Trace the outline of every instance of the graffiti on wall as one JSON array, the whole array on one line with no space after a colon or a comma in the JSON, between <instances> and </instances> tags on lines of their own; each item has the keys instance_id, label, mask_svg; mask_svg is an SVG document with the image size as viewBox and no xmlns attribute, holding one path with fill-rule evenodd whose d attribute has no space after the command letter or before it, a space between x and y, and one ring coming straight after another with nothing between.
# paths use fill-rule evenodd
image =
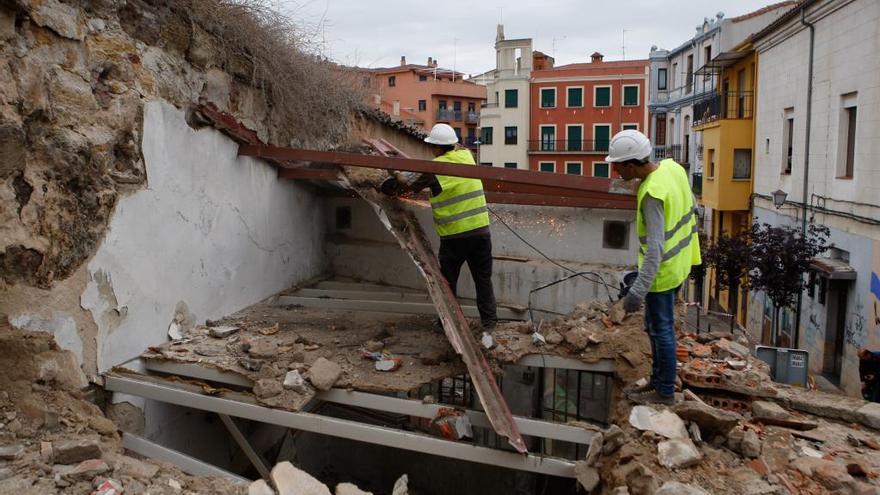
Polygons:
<instances>
[{"instance_id":1,"label":"graffiti on wall","mask_svg":"<svg viewBox=\"0 0 880 495\"><path fill-rule=\"evenodd\" d=\"M858 302L855 309L855 312L850 314L845 325L845 332L844 336L846 343L858 349L865 346L867 333L866 328L866 321L863 315L864 305Z\"/></svg>"},{"instance_id":2,"label":"graffiti on wall","mask_svg":"<svg viewBox=\"0 0 880 495\"><path fill-rule=\"evenodd\" d=\"M868 298L868 310L869 320L867 323L869 333L867 345L871 346L875 346L880 338L880 274L880 246L880 242L875 241L873 245L872 267L870 277L870 288Z\"/></svg>"}]
</instances>

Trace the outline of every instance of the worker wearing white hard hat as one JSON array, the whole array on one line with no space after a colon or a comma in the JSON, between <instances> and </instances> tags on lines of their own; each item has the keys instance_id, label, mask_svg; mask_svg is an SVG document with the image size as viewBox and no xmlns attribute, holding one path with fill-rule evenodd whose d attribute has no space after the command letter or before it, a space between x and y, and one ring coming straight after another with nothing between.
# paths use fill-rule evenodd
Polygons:
<instances>
[{"instance_id":1,"label":"worker wearing white hard hat","mask_svg":"<svg viewBox=\"0 0 880 495\"><path fill-rule=\"evenodd\" d=\"M409 172L401 172L386 180L382 186L382 191L391 195L430 188L431 192L430 200L435 227L440 238L439 259L442 273L455 294L462 265L466 262L473 278L477 297L477 305L483 327L487 330L493 329L497 322L496 304L492 282L492 251L488 211L482 182L478 179ZM472 153L458 144L459 137L450 125L440 123L434 126L424 141L432 146L436 161L472 166L476 164Z\"/></svg>"},{"instance_id":2,"label":"worker wearing white hard hat","mask_svg":"<svg viewBox=\"0 0 880 495\"><path fill-rule=\"evenodd\" d=\"M695 203L686 172L683 167L670 158L654 163L651 159L653 148L649 139L637 130L625 130L618 133L610 140L607 160L624 180L640 179L637 200L636 222L639 239L638 276L621 302L626 312L635 312L645 303L645 328L650 337L652 350L652 371L648 384L628 390L630 398L635 402L673 404L676 373L676 342L674 326L674 307L677 290L687 278L693 265L699 265L701 261L695 214Z\"/></svg>"}]
</instances>

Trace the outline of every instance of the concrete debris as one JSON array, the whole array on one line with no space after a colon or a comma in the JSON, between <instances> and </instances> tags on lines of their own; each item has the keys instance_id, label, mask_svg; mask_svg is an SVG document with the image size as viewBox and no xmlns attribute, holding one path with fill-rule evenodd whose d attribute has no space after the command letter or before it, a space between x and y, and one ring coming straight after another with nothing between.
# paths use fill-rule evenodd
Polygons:
<instances>
[{"instance_id":1,"label":"concrete debris","mask_svg":"<svg viewBox=\"0 0 880 495\"><path fill-rule=\"evenodd\" d=\"M253 358L260 359L270 359L278 356L279 352L278 344L270 340L269 339L257 341L252 343L248 351L249 355Z\"/></svg>"},{"instance_id":2,"label":"concrete debris","mask_svg":"<svg viewBox=\"0 0 880 495\"><path fill-rule=\"evenodd\" d=\"M531 335L533 345L537 346L541 346L546 344L547 343L547 339L541 334L537 332L533 332Z\"/></svg>"},{"instance_id":3,"label":"concrete debris","mask_svg":"<svg viewBox=\"0 0 880 495\"><path fill-rule=\"evenodd\" d=\"M372 492L367 492L360 489L355 485L351 483L341 483L336 486L335 491L335 495L373 495Z\"/></svg>"},{"instance_id":4,"label":"concrete debris","mask_svg":"<svg viewBox=\"0 0 880 495\"><path fill-rule=\"evenodd\" d=\"M589 446L585 459L587 466L595 466L601 455L603 449L604 439L603 433L596 433L593 437Z\"/></svg>"},{"instance_id":5,"label":"concrete debris","mask_svg":"<svg viewBox=\"0 0 880 495\"><path fill-rule=\"evenodd\" d=\"M255 481L248 486L248 495L275 495L275 490L269 486L269 484L265 480L261 479L256 481Z\"/></svg>"},{"instance_id":6,"label":"concrete debris","mask_svg":"<svg viewBox=\"0 0 880 495\"><path fill-rule=\"evenodd\" d=\"M409 495L408 486L408 477L405 473L396 481L393 487L392 491L392 495Z\"/></svg>"},{"instance_id":7,"label":"concrete debris","mask_svg":"<svg viewBox=\"0 0 880 495\"><path fill-rule=\"evenodd\" d=\"M692 440L695 444L699 444L703 443L702 434L698 424L694 422L690 422L688 425L688 431Z\"/></svg>"},{"instance_id":8,"label":"concrete debris","mask_svg":"<svg viewBox=\"0 0 880 495\"><path fill-rule=\"evenodd\" d=\"M279 495L331 495L329 489L322 483L307 473L295 467L290 462L286 461L278 464L271 470L271 477Z\"/></svg>"},{"instance_id":9,"label":"concrete debris","mask_svg":"<svg viewBox=\"0 0 880 495\"><path fill-rule=\"evenodd\" d=\"M109 472L111 469L107 462L101 459L91 459L89 460L83 461L77 465L71 470L64 475L67 479L74 480L90 480L99 475Z\"/></svg>"},{"instance_id":10,"label":"concrete debris","mask_svg":"<svg viewBox=\"0 0 880 495\"><path fill-rule=\"evenodd\" d=\"M473 437L473 429L469 418L463 411L450 408L440 408L431 423L431 431L437 435L450 440L459 440Z\"/></svg>"},{"instance_id":11,"label":"concrete debris","mask_svg":"<svg viewBox=\"0 0 880 495\"><path fill-rule=\"evenodd\" d=\"M685 425L681 418L671 411L666 410L658 411L649 406L639 405L633 407L630 414L629 419L630 424L635 428L644 431L651 431L668 439L681 438L688 438L688 433Z\"/></svg>"},{"instance_id":12,"label":"concrete debris","mask_svg":"<svg viewBox=\"0 0 880 495\"><path fill-rule=\"evenodd\" d=\"M644 360L642 354L638 352L634 351L628 351L621 354L621 356L628 364L634 368L638 367Z\"/></svg>"},{"instance_id":13,"label":"concrete debris","mask_svg":"<svg viewBox=\"0 0 880 495\"><path fill-rule=\"evenodd\" d=\"M277 334L280 330L280 324L276 322L277 323L257 329L259 333L266 336L273 335Z\"/></svg>"},{"instance_id":14,"label":"concrete debris","mask_svg":"<svg viewBox=\"0 0 880 495\"><path fill-rule=\"evenodd\" d=\"M713 407L701 402L693 401L684 401L677 404L673 407L673 411L682 419L688 421L692 421L698 424L701 431L710 434L725 434L737 425L743 418L739 415L735 413Z\"/></svg>"},{"instance_id":15,"label":"concrete debris","mask_svg":"<svg viewBox=\"0 0 880 495\"><path fill-rule=\"evenodd\" d=\"M602 455L608 456L617 450L624 444L626 437L624 431L618 426L613 424L603 432L603 438Z\"/></svg>"},{"instance_id":16,"label":"concrete debris","mask_svg":"<svg viewBox=\"0 0 880 495\"><path fill-rule=\"evenodd\" d=\"M282 393L283 389L282 383L273 378L267 378L256 381L253 387L253 392L255 396L262 399L274 397Z\"/></svg>"},{"instance_id":17,"label":"concrete debris","mask_svg":"<svg viewBox=\"0 0 880 495\"><path fill-rule=\"evenodd\" d=\"M658 461L662 466L673 469L685 468L693 466L699 463L702 459L702 455L700 452L689 439L672 439L660 442L657 444L658 453Z\"/></svg>"},{"instance_id":18,"label":"concrete debris","mask_svg":"<svg viewBox=\"0 0 880 495\"><path fill-rule=\"evenodd\" d=\"M545 342L553 345L557 345L561 343L565 338L559 332L553 329L546 333Z\"/></svg>"},{"instance_id":19,"label":"concrete debris","mask_svg":"<svg viewBox=\"0 0 880 495\"><path fill-rule=\"evenodd\" d=\"M122 485L117 481L109 478L104 481L98 485L94 492L92 492L92 495L120 495L123 493L123 489Z\"/></svg>"},{"instance_id":20,"label":"concrete debris","mask_svg":"<svg viewBox=\"0 0 880 495\"><path fill-rule=\"evenodd\" d=\"M575 464L575 475L577 480L584 490L589 493L599 485L600 481L600 477L597 469L591 466L585 461L577 461Z\"/></svg>"},{"instance_id":21,"label":"concrete debris","mask_svg":"<svg viewBox=\"0 0 880 495\"><path fill-rule=\"evenodd\" d=\"M774 419L785 420L790 418L791 414L775 402L763 401L754 401L752 404L752 414L755 419Z\"/></svg>"},{"instance_id":22,"label":"concrete debris","mask_svg":"<svg viewBox=\"0 0 880 495\"><path fill-rule=\"evenodd\" d=\"M302 376L299 371L295 370L288 372L285 376L283 383L283 388L297 392L302 394L307 393L308 389Z\"/></svg>"},{"instance_id":23,"label":"concrete debris","mask_svg":"<svg viewBox=\"0 0 880 495\"><path fill-rule=\"evenodd\" d=\"M185 338L184 330L180 323L176 321L172 321L169 325L168 331L167 333L169 338L173 341L181 340Z\"/></svg>"},{"instance_id":24,"label":"concrete debris","mask_svg":"<svg viewBox=\"0 0 880 495\"><path fill-rule=\"evenodd\" d=\"M249 371L253 371L256 372L261 370L263 364L262 361L256 359L246 358L243 357L238 359L238 364L243 368Z\"/></svg>"},{"instance_id":25,"label":"concrete debris","mask_svg":"<svg viewBox=\"0 0 880 495\"><path fill-rule=\"evenodd\" d=\"M382 350L386 345L381 341L375 340L369 340L364 345L364 349L368 352L378 352Z\"/></svg>"},{"instance_id":26,"label":"concrete debris","mask_svg":"<svg viewBox=\"0 0 880 495\"><path fill-rule=\"evenodd\" d=\"M168 480L168 486L172 488L173 490L178 491L182 490L183 486L180 482L173 478Z\"/></svg>"},{"instance_id":27,"label":"concrete debris","mask_svg":"<svg viewBox=\"0 0 880 495\"><path fill-rule=\"evenodd\" d=\"M748 363L744 360L730 359L726 359L726 363L731 369L739 371L745 369Z\"/></svg>"},{"instance_id":28,"label":"concrete debris","mask_svg":"<svg viewBox=\"0 0 880 495\"><path fill-rule=\"evenodd\" d=\"M625 482L630 494L635 495L654 495L659 488L657 475L651 470L642 464L633 464L627 468L624 476Z\"/></svg>"},{"instance_id":29,"label":"concrete debris","mask_svg":"<svg viewBox=\"0 0 880 495\"><path fill-rule=\"evenodd\" d=\"M741 443L741 452L745 457L752 458L757 458L761 453L761 442L756 432L749 430L745 431Z\"/></svg>"},{"instance_id":30,"label":"concrete debris","mask_svg":"<svg viewBox=\"0 0 880 495\"><path fill-rule=\"evenodd\" d=\"M233 326L214 326L209 328L209 334L211 337L223 339L228 337L239 331L239 327Z\"/></svg>"},{"instance_id":31,"label":"concrete debris","mask_svg":"<svg viewBox=\"0 0 880 495\"><path fill-rule=\"evenodd\" d=\"M92 439L78 439L53 443L52 449L54 462L58 464L75 464L85 460L101 458L102 454L100 443L96 440Z\"/></svg>"},{"instance_id":32,"label":"concrete debris","mask_svg":"<svg viewBox=\"0 0 880 495\"><path fill-rule=\"evenodd\" d=\"M0 460L8 461L16 459L21 456L24 450L23 446L20 444L13 444L15 445L4 446L0 447Z\"/></svg>"},{"instance_id":33,"label":"concrete debris","mask_svg":"<svg viewBox=\"0 0 880 495\"><path fill-rule=\"evenodd\" d=\"M721 358L732 357L742 359L749 357L750 353L749 348L739 343L723 338L715 342L714 346Z\"/></svg>"},{"instance_id":34,"label":"concrete debris","mask_svg":"<svg viewBox=\"0 0 880 495\"><path fill-rule=\"evenodd\" d=\"M321 357L314 362L309 370L309 379L313 386L320 390L328 390L333 387L340 377L342 373L341 367L336 363Z\"/></svg>"},{"instance_id":35,"label":"concrete debris","mask_svg":"<svg viewBox=\"0 0 880 495\"><path fill-rule=\"evenodd\" d=\"M880 403L868 402L863 407L859 408L856 412L860 422L865 425L875 429L880 430Z\"/></svg>"},{"instance_id":36,"label":"concrete debris","mask_svg":"<svg viewBox=\"0 0 880 495\"><path fill-rule=\"evenodd\" d=\"M138 480L147 482L154 478L159 473L160 469L157 465L149 462L143 461L127 456L119 456L115 463L114 476L119 477L127 476Z\"/></svg>"},{"instance_id":37,"label":"concrete debris","mask_svg":"<svg viewBox=\"0 0 880 495\"><path fill-rule=\"evenodd\" d=\"M610 307L609 311L608 316L612 322L616 325L620 324L625 320L626 314L622 304L615 304Z\"/></svg>"},{"instance_id":38,"label":"concrete debris","mask_svg":"<svg viewBox=\"0 0 880 495\"><path fill-rule=\"evenodd\" d=\"M388 372L396 371L398 369L402 366L402 360L399 358L388 358L386 359L382 359L375 361L374 366L377 371Z\"/></svg>"},{"instance_id":39,"label":"concrete debris","mask_svg":"<svg viewBox=\"0 0 880 495\"><path fill-rule=\"evenodd\" d=\"M590 338L592 336L592 332L586 328L580 327L572 329L565 333L564 338L567 343L575 350L581 350L587 347L591 343Z\"/></svg>"},{"instance_id":40,"label":"concrete debris","mask_svg":"<svg viewBox=\"0 0 880 495\"><path fill-rule=\"evenodd\" d=\"M489 350L493 349L496 345L495 339L493 338L491 334L487 332L483 332L480 340L481 344L484 349Z\"/></svg>"},{"instance_id":41,"label":"concrete debris","mask_svg":"<svg viewBox=\"0 0 880 495\"><path fill-rule=\"evenodd\" d=\"M711 495L701 488L688 484L681 483L676 481L666 481L653 495Z\"/></svg>"}]
</instances>

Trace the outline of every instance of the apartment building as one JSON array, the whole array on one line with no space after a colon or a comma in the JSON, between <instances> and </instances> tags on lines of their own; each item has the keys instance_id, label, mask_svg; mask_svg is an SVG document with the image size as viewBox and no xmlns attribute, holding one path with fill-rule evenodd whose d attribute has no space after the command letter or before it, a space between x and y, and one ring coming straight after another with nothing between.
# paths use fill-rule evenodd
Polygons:
<instances>
[{"instance_id":1,"label":"apartment building","mask_svg":"<svg viewBox=\"0 0 880 495\"><path fill-rule=\"evenodd\" d=\"M749 312L749 329L754 338L770 344L797 347L809 350L809 369L825 386L836 386L851 395L860 395L859 361L856 352L861 348L880 350L880 199L880 52L877 30L880 20L880 3L874 0L806 0L752 39L757 56L757 93L755 115L753 214L756 222L803 227L813 224L828 226L834 248L813 263L800 304L779 311L778 331L772 332L775 312L765 294L752 293Z\"/></svg>"},{"instance_id":2,"label":"apartment building","mask_svg":"<svg viewBox=\"0 0 880 495\"><path fill-rule=\"evenodd\" d=\"M712 96L717 87L717 80L709 73L696 74L697 70L711 60L719 53L729 51L747 38L751 34L759 31L792 8L798 2L786 1L771 5L747 14L727 19L721 12L710 18L705 18L691 38L671 50L652 47L649 57L650 69L649 113L652 123L650 136L655 146L655 159L671 157L684 166L691 172L697 171L702 158L703 145L693 127L695 121L693 107L696 102Z\"/></svg>"},{"instance_id":3,"label":"apartment building","mask_svg":"<svg viewBox=\"0 0 880 495\"><path fill-rule=\"evenodd\" d=\"M528 169L528 133L530 100L529 81L533 67L532 40L527 38L521 39L505 39L503 24L498 24L495 43L496 59L496 68L476 78L485 82L487 100L480 110L479 163L482 165L524 169ZM547 57L542 54L541 64L552 64L552 57Z\"/></svg>"},{"instance_id":4,"label":"apartment building","mask_svg":"<svg viewBox=\"0 0 880 495\"><path fill-rule=\"evenodd\" d=\"M486 100L486 87L467 80L464 74L439 67L437 60L429 57L426 65L408 64L405 57L401 57L400 66L394 67L373 69L369 71L374 80L375 101L386 113L408 124L422 127L428 131L435 123L446 123L453 127L462 144L476 149L481 106Z\"/></svg>"},{"instance_id":5,"label":"apartment building","mask_svg":"<svg viewBox=\"0 0 880 495\"><path fill-rule=\"evenodd\" d=\"M615 61L604 61L602 53L594 52L589 63L577 63L554 67L533 68L530 89L530 111L528 137L528 163L530 170L602 177L611 177L611 167L604 159L607 154L610 138L619 130L634 129L647 132L649 121L645 100L648 84L649 60Z\"/></svg>"}]
</instances>

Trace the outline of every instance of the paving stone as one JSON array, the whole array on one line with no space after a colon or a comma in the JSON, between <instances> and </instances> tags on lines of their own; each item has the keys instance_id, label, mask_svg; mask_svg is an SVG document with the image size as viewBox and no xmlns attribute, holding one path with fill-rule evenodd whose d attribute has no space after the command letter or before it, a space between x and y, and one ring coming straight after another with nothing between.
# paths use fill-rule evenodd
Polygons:
<instances>
[{"instance_id":1,"label":"paving stone","mask_svg":"<svg viewBox=\"0 0 880 495\"><path fill-rule=\"evenodd\" d=\"M285 461L278 464L271 470L271 476L279 495L331 495L329 489L322 483L307 473L295 467L289 462Z\"/></svg>"},{"instance_id":2,"label":"paving stone","mask_svg":"<svg viewBox=\"0 0 880 495\"><path fill-rule=\"evenodd\" d=\"M54 462L58 464L75 464L84 460L100 458L102 455L102 451L99 442L93 439L78 439L53 443L53 448Z\"/></svg>"},{"instance_id":3,"label":"paving stone","mask_svg":"<svg viewBox=\"0 0 880 495\"><path fill-rule=\"evenodd\" d=\"M340 377L342 373L341 366L322 357L316 360L312 365L309 371L309 379L314 386L320 390L328 390L333 387Z\"/></svg>"},{"instance_id":4,"label":"paving stone","mask_svg":"<svg viewBox=\"0 0 880 495\"><path fill-rule=\"evenodd\" d=\"M658 462L665 467L674 469L690 467L699 463L702 459L702 455L700 452L689 439L672 439L658 443Z\"/></svg>"}]
</instances>

